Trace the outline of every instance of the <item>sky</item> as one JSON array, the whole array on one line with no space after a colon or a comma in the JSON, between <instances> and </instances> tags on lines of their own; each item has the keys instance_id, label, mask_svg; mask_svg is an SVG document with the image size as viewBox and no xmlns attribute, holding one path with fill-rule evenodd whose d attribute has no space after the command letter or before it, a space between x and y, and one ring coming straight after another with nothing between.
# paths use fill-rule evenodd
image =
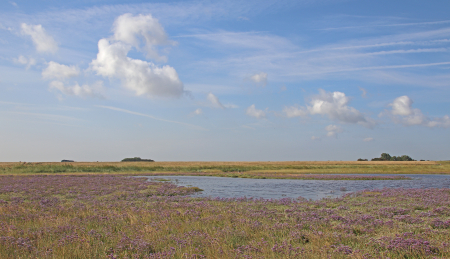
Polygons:
<instances>
[{"instance_id":1,"label":"sky","mask_svg":"<svg viewBox=\"0 0 450 259\"><path fill-rule=\"evenodd\" d=\"M353 161L359 158L371 159L383 153L394 155L408 155L417 160L450 160L450 4L449 0L378 0L328 0L168 1L78 0L6 1L0 2L0 162L15 161L35 162L68 159L79 161L119 161L127 156L167 161Z\"/></svg>"}]
</instances>

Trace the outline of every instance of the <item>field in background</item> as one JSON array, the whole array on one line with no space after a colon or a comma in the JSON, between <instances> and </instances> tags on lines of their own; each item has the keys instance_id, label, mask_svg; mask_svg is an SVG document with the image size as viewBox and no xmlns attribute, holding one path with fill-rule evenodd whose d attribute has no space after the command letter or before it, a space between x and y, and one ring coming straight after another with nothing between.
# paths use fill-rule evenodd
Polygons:
<instances>
[{"instance_id":1,"label":"field in background","mask_svg":"<svg viewBox=\"0 0 450 259\"><path fill-rule=\"evenodd\" d=\"M360 162L354 161L322 161L318 162L308 161L288 161L286 162L82 162L62 163L58 162L28 163L23 162L17 163L10 163L8 162L0 163L0 175L21 175L44 174L109 174L132 175L197 175L231 177L270 178L297 178L302 175L311 174L450 174L450 161L364 161Z\"/></svg>"}]
</instances>

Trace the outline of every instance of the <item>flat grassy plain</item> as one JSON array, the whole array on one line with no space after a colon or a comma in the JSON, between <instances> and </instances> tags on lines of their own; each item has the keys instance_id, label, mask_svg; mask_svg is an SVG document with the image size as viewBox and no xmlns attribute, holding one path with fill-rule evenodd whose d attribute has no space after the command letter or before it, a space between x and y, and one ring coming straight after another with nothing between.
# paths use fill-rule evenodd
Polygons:
<instances>
[{"instance_id":1,"label":"flat grassy plain","mask_svg":"<svg viewBox=\"0 0 450 259\"><path fill-rule=\"evenodd\" d=\"M63 163L0 163L0 175L23 175L46 174L109 174L132 175L195 175L229 177L262 178L301 178L311 174L450 174L450 161L415 161L407 162L397 161L393 162L377 161L365 161L361 162L345 161L310 162L298 162L294 161L292 162L85 162Z\"/></svg>"},{"instance_id":2,"label":"flat grassy plain","mask_svg":"<svg viewBox=\"0 0 450 259\"><path fill-rule=\"evenodd\" d=\"M0 258L227 258L450 258L450 189L386 189L355 192L340 198L309 201L301 198L270 200L244 198L222 199L192 197L186 196L200 190L195 187L181 187L169 182L159 181L149 182L142 178L124 177L135 175L194 175L253 178L338 179L376 179L371 176L360 178L351 174L450 174L450 161L417 161L410 162L125 162L106 163L102 162L50 163L0 163Z\"/></svg>"},{"instance_id":3,"label":"flat grassy plain","mask_svg":"<svg viewBox=\"0 0 450 259\"><path fill-rule=\"evenodd\" d=\"M144 179L107 175L39 175L35 176L0 176L0 258L450 258L450 189L387 189L356 192L340 198L309 201L302 199L288 199L270 200L239 198L233 199L193 198L184 195L196 192L195 188L179 187L167 182L148 182Z\"/></svg>"}]
</instances>

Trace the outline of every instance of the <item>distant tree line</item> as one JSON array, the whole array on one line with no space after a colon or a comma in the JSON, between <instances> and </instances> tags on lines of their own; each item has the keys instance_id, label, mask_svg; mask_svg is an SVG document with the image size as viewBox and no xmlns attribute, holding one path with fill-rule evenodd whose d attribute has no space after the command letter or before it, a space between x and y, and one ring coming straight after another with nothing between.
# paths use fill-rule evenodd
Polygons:
<instances>
[{"instance_id":1,"label":"distant tree line","mask_svg":"<svg viewBox=\"0 0 450 259\"><path fill-rule=\"evenodd\" d=\"M372 158L371 161L417 161L411 158L411 157L407 155L397 156L392 156L387 153L382 153L380 157L378 158ZM368 159L364 159L360 158L356 161L368 161Z\"/></svg>"},{"instance_id":2,"label":"distant tree line","mask_svg":"<svg viewBox=\"0 0 450 259\"><path fill-rule=\"evenodd\" d=\"M154 160L150 159L142 159L139 157L136 157L132 158L126 158L120 161L123 162L154 162Z\"/></svg>"}]
</instances>

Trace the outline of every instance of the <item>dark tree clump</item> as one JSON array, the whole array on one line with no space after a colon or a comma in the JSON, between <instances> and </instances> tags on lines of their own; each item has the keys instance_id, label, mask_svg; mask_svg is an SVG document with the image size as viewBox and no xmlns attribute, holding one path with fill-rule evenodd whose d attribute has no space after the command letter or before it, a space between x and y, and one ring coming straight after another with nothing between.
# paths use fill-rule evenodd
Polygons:
<instances>
[{"instance_id":1,"label":"dark tree clump","mask_svg":"<svg viewBox=\"0 0 450 259\"><path fill-rule=\"evenodd\" d=\"M136 157L132 158L126 158L120 161L123 162L154 162L154 160L150 159L142 159L139 157Z\"/></svg>"},{"instance_id":2,"label":"dark tree clump","mask_svg":"<svg viewBox=\"0 0 450 259\"><path fill-rule=\"evenodd\" d=\"M387 153L382 153L380 157L378 158L374 158L370 160L372 161L416 161L407 155L397 156L392 156Z\"/></svg>"}]
</instances>

